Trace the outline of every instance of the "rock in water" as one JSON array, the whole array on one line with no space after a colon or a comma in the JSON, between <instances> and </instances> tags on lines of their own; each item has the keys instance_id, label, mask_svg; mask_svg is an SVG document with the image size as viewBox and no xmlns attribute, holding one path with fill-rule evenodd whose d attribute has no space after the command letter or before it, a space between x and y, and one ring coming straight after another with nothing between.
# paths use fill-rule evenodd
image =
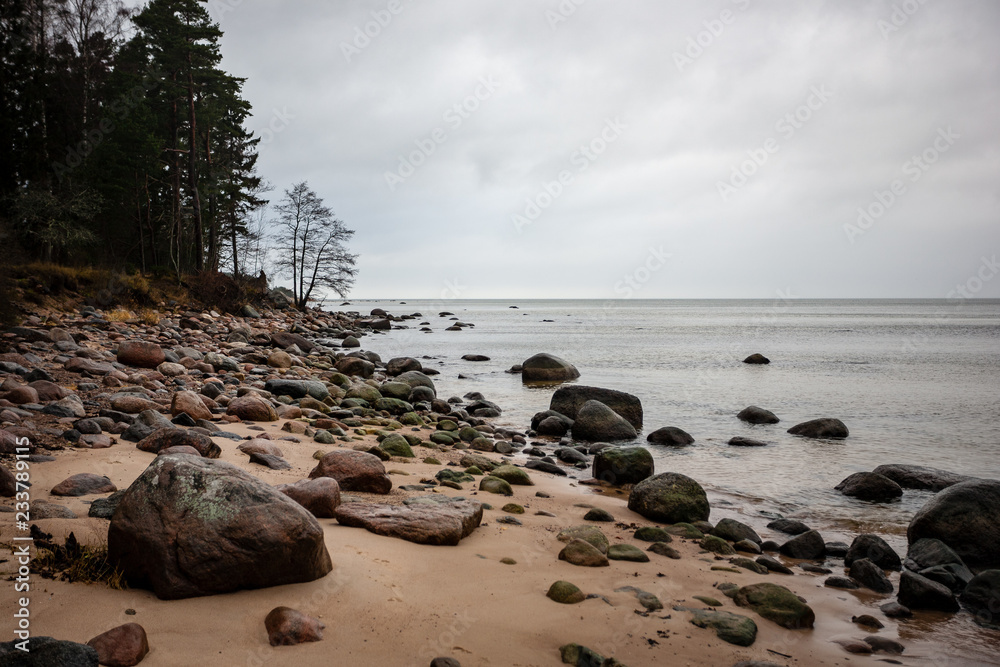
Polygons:
<instances>
[{"instance_id":1,"label":"rock in water","mask_svg":"<svg viewBox=\"0 0 1000 667\"><path fill-rule=\"evenodd\" d=\"M839 439L848 437L849 433L848 429L844 423L838 419L832 418L821 418L798 424L787 430L787 432L794 435L800 435L804 437L815 438L835 438Z\"/></svg>"},{"instance_id":2,"label":"rock in water","mask_svg":"<svg viewBox=\"0 0 1000 667\"><path fill-rule=\"evenodd\" d=\"M321 477L330 477L336 480L343 491L350 491L387 494L391 491L392 484L381 461L375 456L366 452L350 451L333 451L323 456L309 475L310 479Z\"/></svg>"},{"instance_id":3,"label":"rock in water","mask_svg":"<svg viewBox=\"0 0 1000 667\"><path fill-rule=\"evenodd\" d=\"M845 556L845 565L850 567L855 560L868 559L879 567L885 570L900 571L902 564L900 558L888 543L879 536L872 534L862 534L854 539Z\"/></svg>"},{"instance_id":4,"label":"rock in water","mask_svg":"<svg viewBox=\"0 0 1000 667\"><path fill-rule=\"evenodd\" d=\"M849 571L850 577L858 582L863 586L878 593L885 594L892 593L894 589L892 584L885 575L881 568L865 557L854 561L851 565Z\"/></svg>"},{"instance_id":5,"label":"rock in water","mask_svg":"<svg viewBox=\"0 0 1000 667\"><path fill-rule=\"evenodd\" d=\"M737 414L739 420L752 424L770 424L779 423L779 418L771 411L755 406L749 406Z\"/></svg>"},{"instance_id":6,"label":"rock in water","mask_svg":"<svg viewBox=\"0 0 1000 667\"><path fill-rule=\"evenodd\" d=\"M95 649L99 657L100 664L110 667L131 667L140 663L149 651L149 646L147 636L143 627L136 623L128 623L111 629L89 640L87 644Z\"/></svg>"},{"instance_id":7,"label":"rock in water","mask_svg":"<svg viewBox=\"0 0 1000 667\"><path fill-rule=\"evenodd\" d=\"M1000 609L1000 570L994 569L981 572L972 579L959 598L962 605L975 615L977 623L989 628L1000 629L1000 617L998 613Z\"/></svg>"},{"instance_id":8,"label":"rock in water","mask_svg":"<svg viewBox=\"0 0 1000 667\"><path fill-rule=\"evenodd\" d=\"M904 489L939 491L958 483L970 480L975 478L933 468L915 465L895 464L877 466L872 472L885 476L895 482Z\"/></svg>"},{"instance_id":9,"label":"rock in water","mask_svg":"<svg viewBox=\"0 0 1000 667\"><path fill-rule=\"evenodd\" d=\"M158 456L125 492L112 518L108 536L108 559L120 567L130 585L152 589L160 599L176 599L316 580L333 569L321 526L302 506L253 476L226 462L188 456Z\"/></svg>"},{"instance_id":10,"label":"rock in water","mask_svg":"<svg viewBox=\"0 0 1000 667\"><path fill-rule=\"evenodd\" d=\"M654 444L669 446L686 446L692 444L695 440L691 435L679 428L670 426L658 429L647 436L647 441Z\"/></svg>"},{"instance_id":11,"label":"rock in water","mask_svg":"<svg viewBox=\"0 0 1000 667\"><path fill-rule=\"evenodd\" d=\"M899 592L897 598L900 603L910 609L926 609L950 612L959 612L959 604L951 590L942 584L907 570L903 570L899 582Z\"/></svg>"},{"instance_id":12,"label":"rock in water","mask_svg":"<svg viewBox=\"0 0 1000 667\"><path fill-rule=\"evenodd\" d=\"M763 355L759 353L755 353L750 355L743 360L743 363L750 364L765 365L770 363L769 359Z\"/></svg>"},{"instance_id":13,"label":"rock in water","mask_svg":"<svg viewBox=\"0 0 1000 667\"><path fill-rule=\"evenodd\" d=\"M0 663L5 667L99 667L99 659L97 651L91 646L70 641L65 641L43 636L32 636L29 641L30 652L25 652L16 647L20 640L0 643Z\"/></svg>"},{"instance_id":14,"label":"rock in water","mask_svg":"<svg viewBox=\"0 0 1000 667\"><path fill-rule=\"evenodd\" d=\"M710 506L703 488L694 480L682 474L669 472L659 474L644 480L633 487L628 498L628 507L648 519L669 524L682 522L691 523L698 521L707 521L710 515Z\"/></svg>"},{"instance_id":15,"label":"rock in water","mask_svg":"<svg viewBox=\"0 0 1000 667\"><path fill-rule=\"evenodd\" d=\"M265 626L271 646L288 646L306 642L313 642L322 640L322 631L327 626L317 619L285 606L280 606L271 610L265 619Z\"/></svg>"},{"instance_id":16,"label":"rock in water","mask_svg":"<svg viewBox=\"0 0 1000 667\"><path fill-rule=\"evenodd\" d=\"M432 496L432 502L413 503L405 506L373 505L358 503L350 503L339 507L335 516L340 524L352 527L362 527L376 534L398 538L421 544L455 546L462 539L472 533L482 522L483 504L462 499L451 499Z\"/></svg>"},{"instance_id":17,"label":"rock in water","mask_svg":"<svg viewBox=\"0 0 1000 667\"><path fill-rule=\"evenodd\" d=\"M554 355L546 353L539 353L524 361L522 365L522 382L526 383L535 382L561 382L575 379L580 377L579 371L570 363Z\"/></svg>"},{"instance_id":18,"label":"rock in water","mask_svg":"<svg viewBox=\"0 0 1000 667\"><path fill-rule=\"evenodd\" d=\"M792 558L801 559L818 559L823 558L826 552L826 548L824 540L818 531L810 530L795 537L781 545L780 550L782 554Z\"/></svg>"},{"instance_id":19,"label":"rock in water","mask_svg":"<svg viewBox=\"0 0 1000 667\"><path fill-rule=\"evenodd\" d=\"M123 342L118 346L117 361L126 365L154 369L166 360L165 352L155 343L134 340Z\"/></svg>"},{"instance_id":20,"label":"rock in water","mask_svg":"<svg viewBox=\"0 0 1000 667\"><path fill-rule=\"evenodd\" d=\"M815 620L815 615L812 609L787 588L776 584L766 583L758 583L740 588L736 593L734 600L738 606L750 608L762 616L786 628L793 629L812 628Z\"/></svg>"},{"instance_id":21,"label":"rock in water","mask_svg":"<svg viewBox=\"0 0 1000 667\"><path fill-rule=\"evenodd\" d=\"M614 485L635 484L653 475L654 471L654 463L651 453L643 447L609 447L598 452L594 459L593 466L593 476L597 479Z\"/></svg>"},{"instance_id":22,"label":"rock in water","mask_svg":"<svg viewBox=\"0 0 1000 667\"><path fill-rule=\"evenodd\" d=\"M847 496L854 497L864 501L887 502L901 496L903 492L901 487L890 479L879 474L868 472L858 472L849 476L834 488Z\"/></svg>"},{"instance_id":23,"label":"rock in water","mask_svg":"<svg viewBox=\"0 0 1000 667\"><path fill-rule=\"evenodd\" d=\"M634 439L637 435L635 428L626 420L605 404L595 400L590 400L583 404L577 413L571 429L572 436L576 439L591 441L603 441L626 440Z\"/></svg>"},{"instance_id":24,"label":"rock in water","mask_svg":"<svg viewBox=\"0 0 1000 667\"><path fill-rule=\"evenodd\" d=\"M921 538L937 538L956 552L971 567L1000 567L1000 480L974 479L950 486L940 492L923 506L914 516L909 525L907 532L908 541L911 545Z\"/></svg>"},{"instance_id":25,"label":"rock in water","mask_svg":"<svg viewBox=\"0 0 1000 667\"><path fill-rule=\"evenodd\" d=\"M641 401L635 396L625 392L609 389L579 385L567 385L556 390L551 399L549 409L570 419L575 419L579 410L587 401L595 400L609 407L626 420L636 429L640 429L643 424L643 412Z\"/></svg>"}]
</instances>

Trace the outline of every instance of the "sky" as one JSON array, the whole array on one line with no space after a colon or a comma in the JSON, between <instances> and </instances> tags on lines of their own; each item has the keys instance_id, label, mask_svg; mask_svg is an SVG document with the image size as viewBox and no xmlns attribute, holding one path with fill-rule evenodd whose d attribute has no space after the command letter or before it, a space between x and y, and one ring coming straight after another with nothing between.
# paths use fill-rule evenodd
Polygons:
<instances>
[{"instance_id":1,"label":"sky","mask_svg":"<svg viewBox=\"0 0 1000 667\"><path fill-rule=\"evenodd\" d=\"M360 254L352 298L999 298L1000 282L1000 4L986 0L802 1L725 0L714 2L559 0L297 0L293 3L211 0L209 10L224 31L222 68L247 80L243 93L255 108L249 127L261 136L260 173L275 186L273 200L295 182L306 181L356 234L350 248Z\"/></svg>"}]
</instances>

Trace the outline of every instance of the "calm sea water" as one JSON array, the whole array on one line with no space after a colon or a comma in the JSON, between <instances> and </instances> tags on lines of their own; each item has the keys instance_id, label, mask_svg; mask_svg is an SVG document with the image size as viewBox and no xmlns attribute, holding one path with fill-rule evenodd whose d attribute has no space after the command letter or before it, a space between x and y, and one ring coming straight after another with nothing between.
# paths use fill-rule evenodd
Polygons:
<instances>
[{"instance_id":1,"label":"calm sea water","mask_svg":"<svg viewBox=\"0 0 1000 667\"><path fill-rule=\"evenodd\" d=\"M554 388L531 388L504 370L538 352L551 352L573 363L581 373L578 383L624 390L639 396L643 404L646 425L637 442L660 426L678 426L697 439L686 449L651 446L658 472L677 471L702 482L713 499L713 519L734 515L761 529L772 513L803 518L830 538L848 539L861 530L884 534L903 551L907 521L931 494L907 490L901 502L874 504L846 498L832 488L848 475L886 463L920 464L978 476L1000 478L1000 301L996 300L706 300L354 301L352 307L364 312L379 306L396 315L422 313L410 328L364 339L364 346L386 359L402 355L432 357L424 363L441 371L435 380L444 397L477 390L506 409L499 423L526 430L533 413L547 409ZM798 422L827 415L846 422L852 435L844 441L815 441L788 435L785 430ZM778 425L748 426L734 416L747 405L763 406L782 418ZM725 443L737 434L770 442L766 448L734 448ZM443 331L452 322L442 310L476 326L458 332ZM740 361L757 351L773 362L766 366L746 365ZM488 354L490 362L465 362L462 354ZM419 333L421 321L429 322L434 333Z\"/></svg>"},{"instance_id":2,"label":"calm sea water","mask_svg":"<svg viewBox=\"0 0 1000 667\"><path fill-rule=\"evenodd\" d=\"M422 313L411 327L364 339L362 345L384 357L416 356L442 373L434 379L444 397L478 391L505 408L499 423L526 430L534 413L547 409L554 388L523 387L520 377L503 371L538 352L551 352L573 363L581 373L579 383L623 390L639 396L643 404L645 427L635 444L645 444L645 435L662 426L680 426L697 440L692 446L676 449L651 445L657 472L676 471L698 480L710 495L713 522L728 515L750 524L764 536L784 540L764 528L775 514L797 518L820 530L827 541L850 541L861 532L879 533L903 555L906 550L905 530L912 516L933 494L907 490L900 501L884 504L867 503L842 496L832 488L850 474L886 463L920 464L982 477L1000 478L1000 301L886 300L689 301L667 300L588 301L580 300L487 301L351 302L362 313L379 306L396 315ZM908 646L907 654L940 665L994 665L1000 633L976 627L969 614L939 614L896 625L896 636ZM785 432L796 423L823 416L837 417L849 425L850 437L841 441L800 439ZM747 405L763 406L780 416L779 425L748 426L735 417ZM725 443L738 434L770 442L764 448L734 448ZM443 331L452 321L441 310L477 326L458 332ZM756 351L772 359L769 366L751 366L740 361ZM488 354L490 362L465 362L462 354ZM877 616L878 596L858 597ZM430 322L432 334L417 331L422 321Z\"/></svg>"}]
</instances>

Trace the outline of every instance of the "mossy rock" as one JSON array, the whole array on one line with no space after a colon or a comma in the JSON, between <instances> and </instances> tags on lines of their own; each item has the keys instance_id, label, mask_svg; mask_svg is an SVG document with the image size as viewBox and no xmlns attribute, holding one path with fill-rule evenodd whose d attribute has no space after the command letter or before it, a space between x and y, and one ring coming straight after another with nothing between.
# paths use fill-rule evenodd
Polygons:
<instances>
[{"instance_id":1,"label":"mossy rock","mask_svg":"<svg viewBox=\"0 0 1000 667\"><path fill-rule=\"evenodd\" d=\"M718 607L722 605L722 603L716 599L708 596L703 596L697 595L691 597L711 607Z\"/></svg>"},{"instance_id":2,"label":"mossy rock","mask_svg":"<svg viewBox=\"0 0 1000 667\"><path fill-rule=\"evenodd\" d=\"M603 554L607 554L610 544L608 539L598 527L590 525L582 525L564 529L557 535L557 539L562 542L569 542L575 539L580 539L589 543L595 547Z\"/></svg>"},{"instance_id":3,"label":"mossy rock","mask_svg":"<svg viewBox=\"0 0 1000 667\"><path fill-rule=\"evenodd\" d=\"M691 623L697 627L714 629L719 639L738 646L747 647L752 645L756 639L757 627L753 620L747 617L724 611L691 609L682 607L678 610L689 611L692 615Z\"/></svg>"},{"instance_id":4,"label":"mossy rock","mask_svg":"<svg viewBox=\"0 0 1000 667\"><path fill-rule=\"evenodd\" d=\"M512 514L524 514L525 510L523 506L515 503L509 503L500 508L505 512Z\"/></svg>"},{"instance_id":5,"label":"mossy rock","mask_svg":"<svg viewBox=\"0 0 1000 667\"><path fill-rule=\"evenodd\" d=\"M408 458L413 458L414 454L410 445L404 437L397 434L393 434L386 438L380 443L379 448L391 456L396 456Z\"/></svg>"},{"instance_id":6,"label":"mossy rock","mask_svg":"<svg viewBox=\"0 0 1000 667\"><path fill-rule=\"evenodd\" d=\"M653 542L647 550L647 551L673 559L677 560L681 558L680 553L673 547L671 545L664 542Z\"/></svg>"},{"instance_id":7,"label":"mossy rock","mask_svg":"<svg viewBox=\"0 0 1000 667\"><path fill-rule=\"evenodd\" d=\"M617 544L609 546L607 555L610 560L616 560L632 562L649 562L649 557L641 550L633 545L627 544Z\"/></svg>"},{"instance_id":8,"label":"mossy rock","mask_svg":"<svg viewBox=\"0 0 1000 667\"><path fill-rule=\"evenodd\" d=\"M511 465L502 465L493 469L490 473L491 476L499 478L513 485L519 485L532 486L534 483L526 471Z\"/></svg>"},{"instance_id":9,"label":"mossy rock","mask_svg":"<svg viewBox=\"0 0 1000 667\"><path fill-rule=\"evenodd\" d=\"M614 522L614 517L608 511L598 508L593 508L588 511L584 517L584 520L598 522Z\"/></svg>"},{"instance_id":10,"label":"mossy rock","mask_svg":"<svg viewBox=\"0 0 1000 667\"><path fill-rule=\"evenodd\" d=\"M456 442L456 438L446 431L437 431L432 433L429 438L433 443L448 446L452 445Z\"/></svg>"},{"instance_id":11,"label":"mossy rock","mask_svg":"<svg viewBox=\"0 0 1000 667\"><path fill-rule=\"evenodd\" d=\"M736 553L735 549L726 541L718 537L709 535L705 537L699 542L699 546L704 550L721 555L732 555Z\"/></svg>"},{"instance_id":12,"label":"mossy rock","mask_svg":"<svg viewBox=\"0 0 1000 667\"><path fill-rule=\"evenodd\" d=\"M437 429L441 431L452 432L458 431L459 427L457 423L451 420L447 419L443 419L438 421L437 425Z\"/></svg>"},{"instance_id":13,"label":"mossy rock","mask_svg":"<svg viewBox=\"0 0 1000 667\"><path fill-rule=\"evenodd\" d=\"M475 482L474 478L466 473L448 468L444 468L435 474L436 479L441 482L447 481L460 484L466 482Z\"/></svg>"},{"instance_id":14,"label":"mossy rock","mask_svg":"<svg viewBox=\"0 0 1000 667\"><path fill-rule=\"evenodd\" d=\"M493 477L484 477L480 480L479 489L481 491L507 496L513 496L513 491L510 484L501 478Z\"/></svg>"},{"instance_id":15,"label":"mossy rock","mask_svg":"<svg viewBox=\"0 0 1000 667\"><path fill-rule=\"evenodd\" d=\"M512 565L516 565L517 563L518 562L514 559L509 557L505 557L500 559L501 564Z\"/></svg>"},{"instance_id":16,"label":"mossy rock","mask_svg":"<svg viewBox=\"0 0 1000 667\"><path fill-rule=\"evenodd\" d=\"M440 461L437 459L433 457L427 457L421 461L425 464L434 465L442 465Z\"/></svg>"},{"instance_id":17,"label":"mossy rock","mask_svg":"<svg viewBox=\"0 0 1000 667\"><path fill-rule=\"evenodd\" d=\"M411 447L418 446L422 443L421 438L414 434L408 433L406 434L401 434L402 436L407 442Z\"/></svg>"},{"instance_id":18,"label":"mossy rock","mask_svg":"<svg viewBox=\"0 0 1000 667\"><path fill-rule=\"evenodd\" d=\"M315 433L313 438L315 442L322 444L333 444L335 441L335 436L328 431L324 430L320 430Z\"/></svg>"},{"instance_id":19,"label":"mossy rock","mask_svg":"<svg viewBox=\"0 0 1000 667\"><path fill-rule=\"evenodd\" d=\"M736 566L756 573L765 575L769 573L769 570L763 565L751 559L743 557L738 557L730 560L731 563Z\"/></svg>"},{"instance_id":20,"label":"mossy rock","mask_svg":"<svg viewBox=\"0 0 1000 667\"><path fill-rule=\"evenodd\" d=\"M602 655L584 646L574 643L560 646L560 651L562 662L566 664L574 665L578 667L589 667L596 666L601 667L605 664L606 660Z\"/></svg>"},{"instance_id":21,"label":"mossy rock","mask_svg":"<svg viewBox=\"0 0 1000 667\"><path fill-rule=\"evenodd\" d=\"M485 473L477 466L471 466L465 469L465 473L470 475L481 476Z\"/></svg>"},{"instance_id":22,"label":"mossy rock","mask_svg":"<svg viewBox=\"0 0 1000 667\"><path fill-rule=\"evenodd\" d=\"M416 412L408 412L400 416L399 420L401 424L409 426L419 426L424 424L423 420Z\"/></svg>"},{"instance_id":23,"label":"mossy rock","mask_svg":"<svg viewBox=\"0 0 1000 667\"><path fill-rule=\"evenodd\" d=\"M698 482L680 473L667 472L650 477L636 484L629 494L628 507L648 519L664 523L692 522L707 520L710 514L710 506L704 490Z\"/></svg>"},{"instance_id":24,"label":"mossy rock","mask_svg":"<svg viewBox=\"0 0 1000 667\"><path fill-rule=\"evenodd\" d=\"M649 526L639 528L634 534L634 538L646 542L664 542L668 543L673 541L669 531L661 527L654 527Z\"/></svg>"},{"instance_id":25,"label":"mossy rock","mask_svg":"<svg viewBox=\"0 0 1000 667\"><path fill-rule=\"evenodd\" d=\"M482 438L482 433L474 428L469 426L461 428L458 433L460 439L465 442L471 443L481 436Z\"/></svg>"},{"instance_id":26,"label":"mossy rock","mask_svg":"<svg viewBox=\"0 0 1000 667\"><path fill-rule=\"evenodd\" d=\"M575 604L581 602L586 599L586 595L575 585L562 579L553 583L550 587L546 595L551 599L561 604Z\"/></svg>"},{"instance_id":27,"label":"mossy rock","mask_svg":"<svg viewBox=\"0 0 1000 667\"><path fill-rule=\"evenodd\" d=\"M742 587L737 592L734 598L737 605L752 609L761 616L789 629L797 629L810 628L814 627L815 615L814 611L791 591L783 586L770 583L758 583Z\"/></svg>"}]
</instances>

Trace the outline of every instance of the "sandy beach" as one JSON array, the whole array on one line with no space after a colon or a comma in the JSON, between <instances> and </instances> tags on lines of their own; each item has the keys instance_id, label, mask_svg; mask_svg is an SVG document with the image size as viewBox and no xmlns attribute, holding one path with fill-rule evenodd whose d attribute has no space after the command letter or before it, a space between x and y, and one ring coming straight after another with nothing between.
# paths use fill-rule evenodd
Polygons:
<instances>
[{"instance_id":1,"label":"sandy beach","mask_svg":"<svg viewBox=\"0 0 1000 667\"><path fill-rule=\"evenodd\" d=\"M575 641L629 665L728 665L743 660L761 660L783 665L846 665L873 658L848 656L832 639L860 638L870 633L850 622L852 616L868 612L878 596L823 588L821 576L715 572L711 567L729 564L698 548L696 541L674 540L680 561L652 554L650 563L612 561L609 567L578 567L556 559L562 544L555 537L562 528L583 524L586 505L606 509L618 522L598 524L613 543L645 544L632 538L636 526L655 525L627 509L625 492L596 488L531 470L535 486L515 486L512 499L476 491L471 483L465 492L441 487L435 492L491 503L479 528L455 547L419 545L321 519L334 570L315 582L167 602L144 590L115 591L99 584L85 585L37 579L31 608L35 633L82 642L121 623L138 622L146 629L151 649L142 665L218 664L223 665L426 665L436 656L452 656L465 665L561 665L559 646ZM32 466L35 498L60 503L86 518L88 498L55 498L44 491L77 471L104 473L120 488L126 488L154 457L126 441L104 450L63 450L56 461ZM744 585L760 581L780 582L807 600L818 616L815 629L789 631L736 605L714 587L722 581ZM676 606L706 607L694 595L715 597L727 611L750 615L758 625L757 642L750 648L736 647L689 623L690 613L672 610ZM323 641L288 647L269 647L263 621L269 610L282 604L316 617L326 624ZM220 459L241 466L272 485L305 478L314 466L313 452L336 447L278 441L293 469L278 472L248 464L234 441L215 437L223 452ZM396 486L432 477L442 466L415 463L425 456L459 459L458 454L417 448L415 460L395 459L385 464ZM106 540L108 521L92 518L38 520L40 528L57 536L73 531L80 542L98 544ZM585 592L604 596L573 605L557 604L544 595L555 580L570 580ZM644 616L633 592L614 592L624 586L634 586L657 595L665 609ZM507 501L524 505L523 526L497 524ZM927 664L934 651L907 640L906 664ZM395 490L387 497L344 493L360 502L398 502L411 493ZM2 535L11 535L13 514L0 514ZM236 423L225 429L244 436L260 434ZM277 441L284 420L263 425ZM900 638L891 622L878 635ZM4 617L14 601L4 593ZM501 558L514 558L514 566L501 563ZM12 561L3 564L5 574L11 571Z\"/></svg>"}]
</instances>

